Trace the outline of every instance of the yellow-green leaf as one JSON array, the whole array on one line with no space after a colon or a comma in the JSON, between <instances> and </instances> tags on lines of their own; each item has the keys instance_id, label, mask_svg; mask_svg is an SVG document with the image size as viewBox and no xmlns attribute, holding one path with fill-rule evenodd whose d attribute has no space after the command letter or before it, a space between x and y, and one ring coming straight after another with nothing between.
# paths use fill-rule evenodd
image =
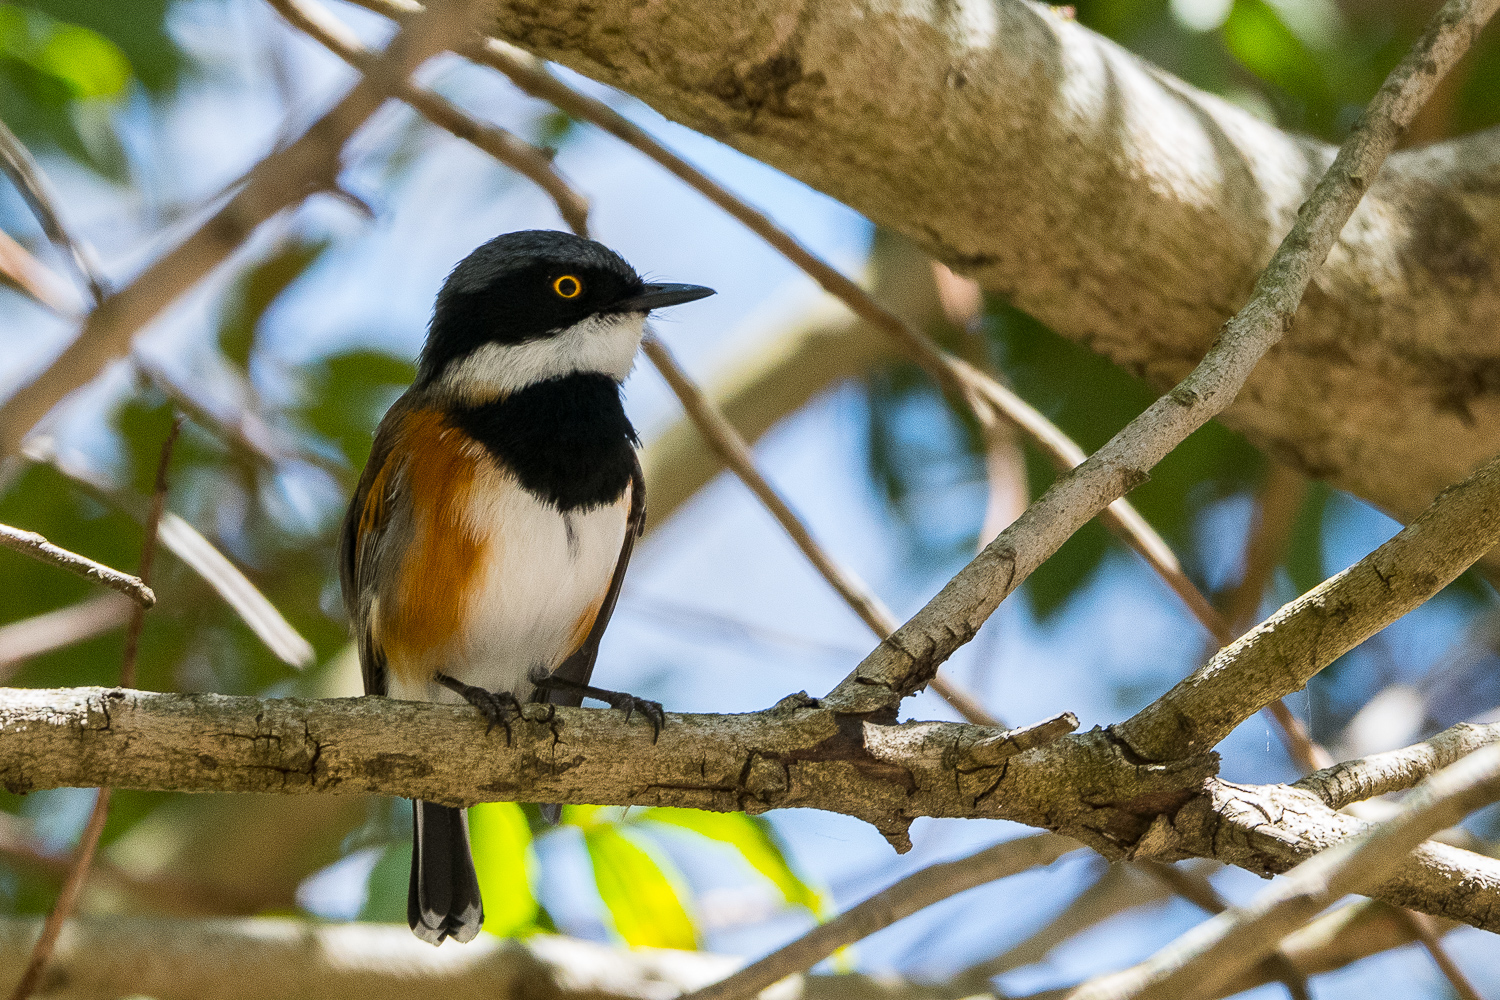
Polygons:
<instances>
[{"instance_id":1,"label":"yellow-green leaf","mask_svg":"<svg viewBox=\"0 0 1500 1000\"><path fill-rule=\"evenodd\" d=\"M782 894L788 904L805 907L816 916L823 916L828 903L822 895L802 880L794 871L778 838L768 822L761 818L739 813L722 813L680 808L653 808L642 815L641 820L680 827L729 845L738 850L748 863L769 880Z\"/></svg>"},{"instance_id":2,"label":"yellow-green leaf","mask_svg":"<svg viewBox=\"0 0 1500 1000\"><path fill-rule=\"evenodd\" d=\"M611 825L595 825L584 830L584 840L593 867L597 889L612 917L616 931L628 945L694 950L698 945L698 934L670 879L654 858Z\"/></svg>"},{"instance_id":3,"label":"yellow-green leaf","mask_svg":"<svg viewBox=\"0 0 1500 1000\"><path fill-rule=\"evenodd\" d=\"M469 809L470 841L485 909L484 931L504 937L516 936L536 927L539 908L530 886L531 834L523 809L515 803L495 802L476 805Z\"/></svg>"}]
</instances>

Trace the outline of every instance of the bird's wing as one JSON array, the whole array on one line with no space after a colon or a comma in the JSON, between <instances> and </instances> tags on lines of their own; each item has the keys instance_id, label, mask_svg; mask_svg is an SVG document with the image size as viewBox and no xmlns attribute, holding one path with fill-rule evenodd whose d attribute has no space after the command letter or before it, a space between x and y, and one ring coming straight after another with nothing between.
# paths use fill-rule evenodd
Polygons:
<instances>
[{"instance_id":1,"label":"bird's wing","mask_svg":"<svg viewBox=\"0 0 1500 1000\"><path fill-rule=\"evenodd\" d=\"M624 540L607 592L585 640L554 672L553 676L585 685L589 683L603 635L609 623L620 593L636 539L643 533L646 513L646 497L644 476L639 457L633 453L630 503ZM559 689L539 690L536 697L553 704L576 707L582 703L583 695L580 691Z\"/></svg>"},{"instance_id":2,"label":"bird's wing","mask_svg":"<svg viewBox=\"0 0 1500 1000\"><path fill-rule=\"evenodd\" d=\"M388 686L385 655L377 640L373 618L382 584L398 567L401 554L394 551L396 539L390 529L406 506L402 491L403 469L394 451L408 406L404 397L391 407L378 428L370 455L348 509L340 532L339 563L343 599L359 655L366 694L386 695Z\"/></svg>"}]
</instances>

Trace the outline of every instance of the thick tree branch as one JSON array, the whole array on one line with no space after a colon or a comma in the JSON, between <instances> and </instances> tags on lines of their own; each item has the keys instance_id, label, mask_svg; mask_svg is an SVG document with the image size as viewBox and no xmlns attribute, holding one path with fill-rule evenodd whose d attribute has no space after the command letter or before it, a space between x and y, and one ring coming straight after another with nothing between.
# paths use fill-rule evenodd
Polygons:
<instances>
[{"instance_id":1,"label":"thick tree branch","mask_svg":"<svg viewBox=\"0 0 1500 1000\"><path fill-rule=\"evenodd\" d=\"M529 719L515 723L511 746L468 708L373 698L315 701L255 699L84 688L51 690L0 690L0 785L16 793L66 785L168 790L399 795L459 805L488 800L674 806L754 812L797 806L840 812L869 821L901 849L912 818L923 815L1010 819L1073 837L1112 858L1209 856L1262 873L1283 871L1362 829L1357 820L1333 811L1312 793L1284 786L1242 786L1213 779L1214 759L1202 757L1165 764L1143 763L1103 730L1054 738L1073 724L1065 718L1010 732L956 723L917 722L887 727L815 706L806 696L792 696L771 710L743 715L671 715L654 745L649 723L612 711L532 707ZM1500 931L1500 862L1439 844L1424 844L1379 891L1380 898L1439 916ZM422 746L443 746L443 754L412 753Z\"/></svg>"},{"instance_id":2,"label":"thick tree branch","mask_svg":"<svg viewBox=\"0 0 1500 1000\"><path fill-rule=\"evenodd\" d=\"M1183 378L1245 296L1334 152L1323 143L1282 133L1240 109L1189 87L1072 21L1020 0L985 3L973 18L943 6L893 9L874 0L751 0L711 12L681 3L495 0L495 30L509 41L639 97L670 118L734 146L840 199L1073 338L1164 388ZM1500 159L1500 130L1394 156L1372 189L1297 317L1297 332L1268 357L1223 420L1310 476L1327 478L1403 517L1414 516L1443 487L1500 451L1500 402L1492 378L1500 353L1490 333L1500 314Z\"/></svg>"}]
</instances>

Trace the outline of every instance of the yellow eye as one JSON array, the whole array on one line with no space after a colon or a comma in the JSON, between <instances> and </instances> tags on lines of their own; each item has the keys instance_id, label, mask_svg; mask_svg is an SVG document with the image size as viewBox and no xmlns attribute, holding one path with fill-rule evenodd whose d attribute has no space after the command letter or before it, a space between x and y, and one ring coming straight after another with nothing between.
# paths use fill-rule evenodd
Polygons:
<instances>
[{"instance_id":1,"label":"yellow eye","mask_svg":"<svg viewBox=\"0 0 1500 1000\"><path fill-rule=\"evenodd\" d=\"M553 282L552 286L556 294L565 299L572 299L578 297L582 291L582 283L577 277L570 275L564 275Z\"/></svg>"}]
</instances>

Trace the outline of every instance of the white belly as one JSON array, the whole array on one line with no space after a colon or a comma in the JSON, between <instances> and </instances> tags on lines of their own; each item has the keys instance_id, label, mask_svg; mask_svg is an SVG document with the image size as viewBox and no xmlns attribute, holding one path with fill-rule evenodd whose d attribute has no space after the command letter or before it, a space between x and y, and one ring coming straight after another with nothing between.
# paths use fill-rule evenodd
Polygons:
<instances>
[{"instance_id":1,"label":"white belly","mask_svg":"<svg viewBox=\"0 0 1500 1000\"><path fill-rule=\"evenodd\" d=\"M461 681L492 691L508 691L524 703L534 688L529 679L535 669L551 672L577 647L581 622L596 609L606 592L623 545L629 506L629 490L615 505L562 514L510 480L499 488L477 488L466 519L468 529L484 540L485 563L471 588L462 631L447 646L439 669ZM393 676L390 695L402 699L462 702L461 697L438 684L405 684Z\"/></svg>"}]
</instances>

